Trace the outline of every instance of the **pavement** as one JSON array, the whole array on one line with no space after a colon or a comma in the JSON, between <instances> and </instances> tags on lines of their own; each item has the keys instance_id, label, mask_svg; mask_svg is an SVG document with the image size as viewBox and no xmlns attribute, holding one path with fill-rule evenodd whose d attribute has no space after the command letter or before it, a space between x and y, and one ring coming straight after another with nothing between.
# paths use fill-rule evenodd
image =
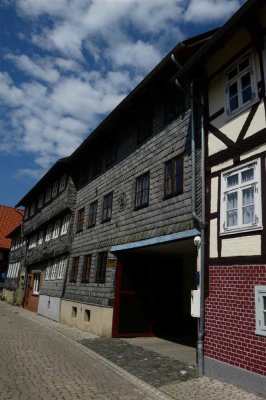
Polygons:
<instances>
[{"instance_id":1,"label":"pavement","mask_svg":"<svg viewBox=\"0 0 266 400\"><path fill-rule=\"evenodd\" d=\"M100 338L94 335L71 328L20 308L0 302L0 400L46 400L55 399L68 400L72 399L91 400L140 400L144 399L181 400L239 400L261 400L262 398L231 385L209 378L198 378L196 368L191 359L181 360L165 355L161 345L161 355L156 349L154 344L147 342ZM186 358L186 349L183 349Z\"/></svg>"}]
</instances>

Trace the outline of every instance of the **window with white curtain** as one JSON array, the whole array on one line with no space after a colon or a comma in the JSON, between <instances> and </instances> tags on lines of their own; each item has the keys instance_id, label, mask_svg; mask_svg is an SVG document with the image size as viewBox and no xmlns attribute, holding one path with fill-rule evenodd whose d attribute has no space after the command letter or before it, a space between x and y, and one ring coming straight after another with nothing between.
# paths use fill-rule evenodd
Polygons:
<instances>
[{"instance_id":1,"label":"window with white curtain","mask_svg":"<svg viewBox=\"0 0 266 400\"><path fill-rule=\"evenodd\" d=\"M48 265L45 272L45 280L49 280L51 275L51 267L52 266Z\"/></svg>"},{"instance_id":2,"label":"window with white curtain","mask_svg":"<svg viewBox=\"0 0 266 400\"><path fill-rule=\"evenodd\" d=\"M223 173L221 179L221 221L220 232L223 234L240 231L253 230L262 228L261 203L261 195L260 160L258 159L242 166Z\"/></svg>"},{"instance_id":3,"label":"window with white curtain","mask_svg":"<svg viewBox=\"0 0 266 400\"><path fill-rule=\"evenodd\" d=\"M57 220L54 225L52 236L52 239L54 239L58 237L59 235L60 229L60 225L61 221L59 220Z\"/></svg>"},{"instance_id":4,"label":"window with white curtain","mask_svg":"<svg viewBox=\"0 0 266 400\"><path fill-rule=\"evenodd\" d=\"M45 242L47 242L51 240L51 237L53 229L53 224L49 224L51 225L48 225L45 238Z\"/></svg>"},{"instance_id":5,"label":"window with white curtain","mask_svg":"<svg viewBox=\"0 0 266 400\"><path fill-rule=\"evenodd\" d=\"M65 270L67 263L67 258L65 257L60 259L58 264L57 279L62 279L64 275Z\"/></svg>"},{"instance_id":6,"label":"window with white curtain","mask_svg":"<svg viewBox=\"0 0 266 400\"><path fill-rule=\"evenodd\" d=\"M67 234L69 226L70 220L70 215L68 214L64 216L62 223L61 232L60 234L62 235Z\"/></svg>"}]
</instances>

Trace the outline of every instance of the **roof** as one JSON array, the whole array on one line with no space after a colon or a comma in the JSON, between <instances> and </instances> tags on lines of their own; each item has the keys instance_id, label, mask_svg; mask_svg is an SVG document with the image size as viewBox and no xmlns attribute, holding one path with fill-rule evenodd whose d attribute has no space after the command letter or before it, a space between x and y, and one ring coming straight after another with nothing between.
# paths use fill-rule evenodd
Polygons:
<instances>
[{"instance_id":1,"label":"roof","mask_svg":"<svg viewBox=\"0 0 266 400\"><path fill-rule=\"evenodd\" d=\"M260 4L265 4L265 0L248 0L221 28L216 31L210 40L205 43L191 58L184 66L174 77L182 79L186 75L192 72L200 64L207 59L207 57L219 50L220 46L239 28L243 22L247 20L252 13L253 10L257 10Z\"/></svg>"},{"instance_id":2,"label":"roof","mask_svg":"<svg viewBox=\"0 0 266 400\"><path fill-rule=\"evenodd\" d=\"M24 212L23 210L11 207L0 205L0 248L5 249L9 249L11 245L11 239L8 238L8 235L15 229L22 224Z\"/></svg>"}]
</instances>

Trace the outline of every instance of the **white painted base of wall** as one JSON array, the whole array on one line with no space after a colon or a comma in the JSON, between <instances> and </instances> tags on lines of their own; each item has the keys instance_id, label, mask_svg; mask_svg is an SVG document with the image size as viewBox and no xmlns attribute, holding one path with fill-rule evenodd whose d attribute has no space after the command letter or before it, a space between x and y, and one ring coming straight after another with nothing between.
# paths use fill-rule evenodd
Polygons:
<instances>
[{"instance_id":1,"label":"white painted base of wall","mask_svg":"<svg viewBox=\"0 0 266 400\"><path fill-rule=\"evenodd\" d=\"M100 306L64 300L62 300L61 303L60 322L66 325L75 327L81 330L86 331L99 336L110 337L112 336L112 330L113 308L102 307Z\"/></svg>"},{"instance_id":2,"label":"white painted base of wall","mask_svg":"<svg viewBox=\"0 0 266 400\"><path fill-rule=\"evenodd\" d=\"M51 319L59 322L60 316L60 311L61 299L56 297L52 297L44 295L40 295L39 298L38 310L37 313L41 315Z\"/></svg>"}]
</instances>

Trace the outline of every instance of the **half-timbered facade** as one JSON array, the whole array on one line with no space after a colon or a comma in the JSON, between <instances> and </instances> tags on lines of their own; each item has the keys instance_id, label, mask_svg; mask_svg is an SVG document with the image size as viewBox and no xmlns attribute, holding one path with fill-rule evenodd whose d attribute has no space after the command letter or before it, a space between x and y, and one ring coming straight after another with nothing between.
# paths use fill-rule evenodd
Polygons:
<instances>
[{"instance_id":1,"label":"half-timbered facade","mask_svg":"<svg viewBox=\"0 0 266 400\"><path fill-rule=\"evenodd\" d=\"M207 227L206 262L207 271L205 302L205 321L204 354L205 374L219 377L261 393L266 393L266 231L266 147L265 96L266 56L265 52L266 38L266 6L264 1L250 0L227 22L184 68L177 76L178 80L185 75L191 79L197 79L198 68L203 66L202 76L206 90L202 89L202 100L206 118L205 124L207 148L206 166L207 186Z\"/></svg>"},{"instance_id":2,"label":"half-timbered facade","mask_svg":"<svg viewBox=\"0 0 266 400\"><path fill-rule=\"evenodd\" d=\"M63 294L65 280L71 246L72 232L73 210L76 199L76 188L68 172L68 159L64 159L58 161L18 204L25 206L24 220L22 229L27 245L25 257L26 279L26 284L24 298L24 307L28 309L55 320L59 321L61 298Z\"/></svg>"}]
</instances>

